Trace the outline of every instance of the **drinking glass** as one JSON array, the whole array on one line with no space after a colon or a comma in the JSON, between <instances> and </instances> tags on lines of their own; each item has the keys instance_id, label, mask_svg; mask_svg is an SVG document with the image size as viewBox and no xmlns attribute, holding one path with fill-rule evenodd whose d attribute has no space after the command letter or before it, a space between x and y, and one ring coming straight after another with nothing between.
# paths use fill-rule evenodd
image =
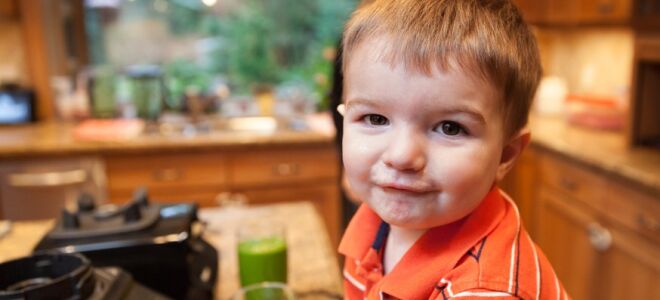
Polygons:
<instances>
[{"instance_id":1,"label":"drinking glass","mask_svg":"<svg viewBox=\"0 0 660 300\"><path fill-rule=\"evenodd\" d=\"M274 282L287 283L287 247L284 226L279 223L262 221L257 223L243 224L238 231L238 261L241 286L245 287L254 284L264 282Z\"/></svg>"},{"instance_id":2,"label":"drinking glass","mask_svg":"<svg viewBox=\"0 0 660 300\"><path fill-rule=\"evenodd\" d=\"M232 300L294 300L295 298L293 293L287 285L283 283L277 282L262 282L255 284L251 285L241 288L232 298Z\"/></svg>"}]
</instances>

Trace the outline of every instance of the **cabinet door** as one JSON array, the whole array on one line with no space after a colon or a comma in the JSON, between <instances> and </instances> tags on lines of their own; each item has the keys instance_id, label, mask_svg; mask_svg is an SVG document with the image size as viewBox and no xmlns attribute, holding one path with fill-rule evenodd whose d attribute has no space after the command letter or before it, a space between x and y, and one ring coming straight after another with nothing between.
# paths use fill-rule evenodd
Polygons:
<instances>
[{"instance_id":1,"label":"cabinet door","mask_svg":"<svg viewBox=\"0 0 660 300\"><path fill-rule=\"evenodd\" d=\"M536 165L537 153L535 147L529 147L519 157L515 167L507 174L503 181L498 184L507 194L509 194L518 206L523 223L534 240L536 235L536 230L534 222L536 218L534 209L537 205L535 197L537 192L536 183L538 182Z\"/></svg>"},{"instance_id":2,"label":"cabinet door","mask_svg":"<svg viewBox=\"0 0 660 300\"><path fill-rule=\"evenodd\" d=\"M521 10L527 22L554 25L600 24L623 24L629 22L632 14L632 0L548 0L540 1L514 0Z\"/></svg>"},{"instance_id":3,"label":"cabinet door","mask_svg":"<svg viewBox=\"0 0 660 300\"><path fill-rule=\"evenodd\" d=\"M173 188L167 189L161 188L160 189L148 189L150 201L157 203L188 203L192 202L197 204L200 208L216 206L220 204L218 201L220 195L227 192L227 190L223 188L203 187L205 188L194 188L190 189L180 188ZM133 196L134 190L130 189L124 189L120 190L112 190L110 194L110 202L117 204L122 204L131 201Z\"/></svg>"},{"instance_id":4,"label":"cabinet door","mask_svg":"<svg viewBox=\"0 0 660 300\"><path fill-rule=\"evenodd\" d=\"M575 24L579 22L580 6L580 1L572 0L548 0L547 3L547 7L545 19L548 23L552 24L567 25Z\"/></svg>"},{"instance_id":5,"label":"cabinet door","mask_svg":"<svg viewBox=\"0 0 660 300\"><path fill-rule=\"evenodd\" d=\"M18 15L17 6L15 0L4 0L0 1L0 17L5 18L14 18Z\"/></svg>"},{"instance_id":6,"label":"cabinet door","mask_svg":"<svg viewBox=\"0 0 660 300\"><path fill-rule=\"evenodd\" d=\"M308 185L315 181L335 181L339 174L336 151L334 147L325 145L310 147L287 147L281 148L248 150L238 153L234 153L229 162L230 178L230 185L241 188L254 187L259 188L268 186L272 187L280 185L291 185L295 184Z\"/></svg>"},{"instance_id":7,"label":"cabinet door","mask_svg":"<svg viewBox=\"0 0 660 300\"><path fill-rule=\"evenodd\" d=\"M567 203L568 201L562 200L563 196L556 191L542 188L539 192L539 207L537 227L537 242L553 266L559 278L572 298L576 300L587 299L595 299L590 296L592 291L600 287L594 284L594 271L597 266L598 253L591 243L587 229L597 223L594 217L574 207L575 203Z\"/></svg>"},{"instance_id":8,"label":"cabinet door","mask_svg":"<svg viewBox=\"0 0 660 300\"><path fill-rule=\"evenodd\" d=\"M630 17L632 12L632 0L580 0L580 10L579 21L582 23L597 23L601 24L610 23L624 23L630 21Z\"/></svg>"},{"instance_id":9,"label":"cabinet door","mask_svg":"<svg viewBox=\"0 0 660 300\"><path fill-rule=\"evenodd\" d=\"M547 1L529 0L513 0L513 2L520 10L522 14L525 21L531 24L544 23L547 10Z\"/></svg>"},{"instance_id":10,"label":"cabinet door","mask_svg":"<svg viewBox=\"0 0 660 300\"><path fill-rule=\"evenodd\" d=\"M156 202L195 202L201 207L213 206L217 204L215 200L217 195L228 190L226 186L227 171L225 165L225 159L221 153L192 151L181 153L135 154L110 155L106 157L106 169L109 185L109 195L112 203L123 203L131 200L134 192L139 186L148 188L150 199Z\"/></svg>"},{"instance_id":11,"label":"cabinet door","mask_svg":"<svg viewBox=\"0 0 660 300\"><path fill-rule=\"evenodd\" d=\"M612 237L612 246L602 254L598 264L604 266L597 270L598 278L605 289L601 288L592 299L660 299L660 253L658 245L652 243L636 234L625 231L611 223L608 227Z\"/></svg>"},{"instance_id":12,"label":"cabinet door","mask_svg":"<svg viewBox=\"0 0 660 300\"><path fill-rule=\"evenodd\" d=\"M576 300L587 299L660 299L660 253L658 245L597 217L594 213L567 195L556 190L542 187L539 193L539 217L537 225L538 233L537 241L552 264L557 274L571 296Z\"/></svg>"},{"instance_id":13,"label":"cabinet door","mask_svg":"<svg viewBox=\"0 0 660 300\"><path fill-rule=\"evenodd\" d=\"M133 155L111 155L106 157L106 168L111 192L118 190L133 190L137 187L144 186L151 190L179 188L215 187L222 186L226 183L227 172L224 163L224 159L220 153L210 152L187 152L182 153L137 154Z\"/></svg>"}]
</instances>

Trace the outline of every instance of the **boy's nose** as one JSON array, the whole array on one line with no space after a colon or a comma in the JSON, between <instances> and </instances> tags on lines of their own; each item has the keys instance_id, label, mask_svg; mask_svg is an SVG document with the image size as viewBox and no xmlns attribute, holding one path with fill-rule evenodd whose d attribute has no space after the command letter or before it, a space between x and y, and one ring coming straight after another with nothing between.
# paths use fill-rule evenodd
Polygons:
<instances>
[{"instance_id":1,"label":"boy's nose","mask_svg":"<svg viewBox=\"0 0 660 300\"><path fill-rule=\"evenodd\" d=\"M390 142L382 155L382 159L385 164L390 167L402 171L420 171L425 167L427 160L425 150L425 140L409 130L400 130Z\"/></svg>"}]
</instances>

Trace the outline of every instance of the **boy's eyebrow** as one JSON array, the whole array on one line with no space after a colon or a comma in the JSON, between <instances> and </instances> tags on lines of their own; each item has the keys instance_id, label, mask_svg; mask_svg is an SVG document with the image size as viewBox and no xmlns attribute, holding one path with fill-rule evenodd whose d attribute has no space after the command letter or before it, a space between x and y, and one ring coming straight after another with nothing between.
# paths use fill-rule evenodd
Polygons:
<instances>
[{"instance_id":1,"label":"boy's eyebrow","mask_svg":"<svg viewBox=\"0 0 660 300\"><path fill-rule=\"evenodd\" d=\"M346 107L346 109L350 109L353 106L375 106L375 101L370 100L362 98L355 98L353 99L348 99L345 101Z\"/></svg>"},{"instance_id":2,"label":"boy's eyebrow","mask_svg":"<svg viewBox=\"0 0 660 300\"><path fill-rule=\"evenodd\" d=\"M466 114L480 123L485 124L486 122L484 116L475 109L469 105L457 104L457 105L447 108L440 110L438 110L444 114ZM371 107L377 105L377 101L372 101L367 99L361 98L355 98L353 99L347 99L345 105L345 109L347 110L354 106L367 106Z\"/></svg>"},{"instance_id":3,"label":"boy's eyebrow","mask_svg":"<svg viewBox=\"0 0 660 300\"><path fill-rule=\"evenodd\" d=\"M446 114L465 114L475 119L480 123L484 124L487 122L486 121L483 115L473 108L469 106L465 105L456 105L455 107L451 107L447 109L443 109L442 112Z\"/></svg>"}]
</instances>

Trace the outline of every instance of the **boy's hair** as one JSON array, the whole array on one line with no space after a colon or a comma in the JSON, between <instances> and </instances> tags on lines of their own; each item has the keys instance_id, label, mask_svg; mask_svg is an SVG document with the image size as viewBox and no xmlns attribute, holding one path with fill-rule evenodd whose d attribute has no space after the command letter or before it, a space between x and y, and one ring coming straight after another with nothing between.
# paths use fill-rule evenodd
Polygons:
<instances>
[{"instance_id":1,"label":"boy's hair","mask_svg":"<svg viewBox=\"0 0 660 300\"><path fill-rule=\"evenodd\" d=\"M351 53L365 41L384 37L388 43L385 49L380 49L383 58L392 64L403 63L404 67L430 75L432 63L436 64L440 70L446 70L454 64L491 82L495 88L500 88L503 105L505 133L508 137L526 125L529 111L534 94L541 76L541 66L535 38L523 20L518 10L510 1L504 0L366 0L353 14L346 26L343 38L343 68L345 69L351 58Z\"/></svg>"}]
</instances>

